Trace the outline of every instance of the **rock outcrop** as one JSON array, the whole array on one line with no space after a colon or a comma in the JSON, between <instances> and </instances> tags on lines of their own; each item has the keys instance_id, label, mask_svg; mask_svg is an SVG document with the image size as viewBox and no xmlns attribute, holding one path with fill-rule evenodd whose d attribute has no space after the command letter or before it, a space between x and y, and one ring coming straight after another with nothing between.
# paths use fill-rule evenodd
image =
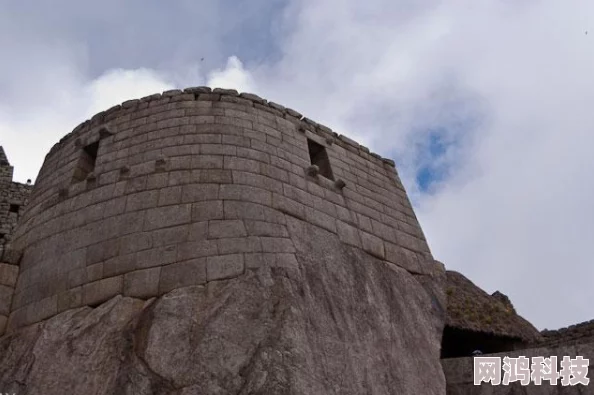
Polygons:
<instances>
[{"instance_id":1,"label":"rock outcrop","mask_svg":"<svg viewBox=\"0 0 594 395\"><path fill-rule=\"evenodd\" d=\"M177 394L445 394L445 381L439 359L445 308L443 286L445 275L438 264L434 274L415 275L341 242L335 234L287 216L290 236L297 250L295 264L261 266L233 279L210 282L205 286L184 287L146 301L129 297L117 296L95 308L85 307L69 310L0 338L0 391L20 394Z\"/></svg>"}]
</instances>

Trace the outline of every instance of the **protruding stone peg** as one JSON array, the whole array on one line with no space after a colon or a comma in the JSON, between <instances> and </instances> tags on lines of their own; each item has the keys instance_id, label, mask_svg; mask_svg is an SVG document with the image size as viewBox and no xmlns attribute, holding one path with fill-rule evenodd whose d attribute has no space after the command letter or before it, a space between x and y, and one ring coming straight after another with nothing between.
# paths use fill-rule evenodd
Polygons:
<instances>
[{"instance_id":1,"label":"protruding stone peg","mask_svg":"<svg viewBox=\"0 0 594 395\"><path fill-rule=\"evenodd\" d=\"M103 139L112 136L113 134L107 126L102 126L99 131L99 135L100 139Z\"/></svg>"},{"instance_id":2,"label":"protruding stone peg","mask_svg":"<svg viewBox=\"0 0 594 395\"><path fill-rule=\"evenodd\" d=\"M320 170L318 166L316 165L310 165L306 170L306 174L310 176L315 177L318 175Z\"/></svg>"},{"instance_id":3,"label":"protruding stone peg","mask_svg":"<svg viewBox=\"0 0 594 395\"><path fill-rule=\"evenodd\" d=\"M333 144L334 143L334 139L330 137L329 136L326 140L326 142L329 146Z\"/></svg>"},{"instance_id":4,"label":"protruding stone peg","mask_svg":"<svg viewBox=\"0 0 594 395\"><path fill-rule=\"evenodd\" d=\"M157 157L156 162L156 164L159 165L164 165L166 163L167 159L165 155L161 154Z\"/></svg>"},{"instance_id":5,"label":"protruding stone peg","mask_svg":"<svg viewBox=\"0 0 594 395\"><path fill-rule=\"evenodd\" d=\"M346 185L346 183L341 179L337 179L334 184L338 189L343 189Z\"/></svg>"}]
</instances>

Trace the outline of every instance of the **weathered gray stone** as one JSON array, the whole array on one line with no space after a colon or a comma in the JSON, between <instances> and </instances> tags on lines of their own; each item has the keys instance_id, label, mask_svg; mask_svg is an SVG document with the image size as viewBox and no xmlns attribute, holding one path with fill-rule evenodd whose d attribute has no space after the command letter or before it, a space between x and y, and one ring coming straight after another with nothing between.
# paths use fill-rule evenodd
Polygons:
<instances>
[{"instance_id":1,"label":"weathered gray stone","mask_svg":"<svg viewBox=\"0 0 594 395\"><path fill-rule=\"evenodd\" d=\"M361 240L358 229L344 222L340 221L336 221L337 223L337 230L339 238L343 242L357 247L361 247Z\"/></svg>"},{"instance_id":2,"label":"weathered gray stone","mask_svg":"<svg viewBox=\"0 0 594 395\"><path fill-rule=\"evenodd\" d=\"M0 263L0 285L4 285L14 287L16 283L19 270L19 267L15 265L11 265L3 263Z\"/></svg>"},{"instance_id":3,"label":"weathered gray stone","mask_svg":"<svg viewBox=\"0 0 594 395\"><path fill-rule=\"evenodd\" d=\"M0 315L8 316L10 312L11 303L12 301L12 297L14 289L10 287L4 285L0 285Z\"/></svg>"},{"instance_id":4,"label":"weathered gray stone","mask_svg":"<svg viewBox=\"0 0 594 395\"><path fill-rule=\"evenodd\" d=\"M159 289L159 293L165 293L175 289L193 285L198 285L206 283L206 258L197 258L188 261L180 262L163 267L160 276Z\"/></svg>"},{"instance_id":5,"label":"weathered gray stone","mask_svg":"<svg viewBox=\"0 0 594 395\"><path fill-rule=\"evenodd\" d=\"M238 276L244 272L244 261L243 254L231 254L229 255L222 255L210 257L207 258L207 281L220 280Z\"/></svg>"},{"instance_id":6,"label":"weathered gray stone","mask_svg":"<svg viewBox=\"0 0 594 395\"><path fill-rule=\"evenodd\" d=\"M385 254L384 244L381 239L371 234L364 232L360 232L362 243L363 249L374 256L384 260Z\"/></svg>"},{"instance_id":7,"label":"weathered gray stone","mask_svg":"<svg viewBox=\"0 0 594 395\"><path fill-rule=\"evenodd\" d=\"M435 328L431 310L432 300L421 285L406 271L390 267L358 249L344 246L334 234L292 219L288 222L289 232L297 250L297 259L291 254L273 259L286 263L243 273L243 255L220 256L209 258L208 271L210 279L238 277L208 285L177 289L149 304L134 299L118 296L94 309L87 307L66 311L40 324L26 328L0 339L0 350L10 345L12 353L0 353L0 388L22 394L47 393L141 393L145 394L210 393L268 393L328 394L338 390L345 394L371 393L376 394L409 393L442 394L445 383L439 363L440 331ZM120 276L118 280L111 279L113 292L120 290ZM182 270L174 270L180 280L185 277ZM404 296L417 295L413 300Z\"/></svg>"},{"instance_id":8,"label":"weathered gray stone","mask_svg":"<svg viewBox=\"0 0 594 395\"><path fill-rule=\"evenodd\" d=\"M243 237L247 236L247 232L245 227L243 221L239 220L217 220L213 221L209 221L208 230L208 238L224 238Z\"/></svg>"},{"instance_id":9,"label":"weathered gray stone","mask_svg":"<svg viewBox=\"0 0 594 395\"><path fill-rule=\"evenodd\" d=\"M86 284L83 287L83 303L87 305L96 305L105 301L122 292L123 278L121 275L116 277L112 277Z\"/></svg>"},{"instance_id":10,"label":"weathered gray stone","mask_svg":"<svg viewBox=\"0 0 594 395\"><path fill-rule=\"evenodd\" d=\"M160 267L156 267L154 268L134 271L124 275L123 295L133 297L146 299L158 295L159 291L159 284L162 268Z\"/></svg>"}]
</instances>

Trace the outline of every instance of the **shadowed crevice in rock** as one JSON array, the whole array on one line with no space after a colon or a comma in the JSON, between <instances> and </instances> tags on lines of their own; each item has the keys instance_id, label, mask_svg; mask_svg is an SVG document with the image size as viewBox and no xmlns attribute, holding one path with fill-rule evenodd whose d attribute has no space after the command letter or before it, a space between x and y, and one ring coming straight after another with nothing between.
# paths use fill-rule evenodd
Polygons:
<instances>
[{"instance_id":1,"label":"shadowed crevice in rock","mask_svg":"<svg viewBox=\"0 0 594 395\"><path fill-rule=\"evenodd\" d=\"M88 307L64 312L38 325L25 328L0 340L0 388L22 394L51 394L74 393L97 394L378 394L444 394L445 382L439 359L442 322L435 315L435 303L439 298L439 277L424 276L422 281L405 271L341 243L334 234L291 218L287 225L297 252L297 265L249 270L238 278L178 289L149 302L118 296L94 309ZM433 297L426 289L435 290Z\"/></svg>"}]
</instances>

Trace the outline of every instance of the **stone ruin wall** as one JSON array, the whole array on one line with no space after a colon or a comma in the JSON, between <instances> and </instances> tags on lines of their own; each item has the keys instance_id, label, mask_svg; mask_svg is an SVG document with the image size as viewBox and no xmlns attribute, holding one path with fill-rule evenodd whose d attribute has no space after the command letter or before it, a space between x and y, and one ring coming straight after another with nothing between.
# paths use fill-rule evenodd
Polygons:
<instances>
[{"instance_id":1,"label":"stone ruin wall","mask_svg":"<svg viewBox=\"0 0 594 395\"><path fill-rule=\"evenodd\" d=\"M569 345L543 346L508 352L480 355L482 356L503 358L506 356L515 358L522 356L529 358L557 356L557 371L561 371L560 362L565 355L574 358L581 356L585 359L589 359L589 366L587 376L591 380L589 385L562 386L560 380L556 386L551 386L548 381L543 382L539 387L532 382L527 386L523 386L518 381L507 385L500 384L496 386L489 383L483 383L479 386L474 386L473 365L473 357L454 358L441 360L442 365L446 380L448 395L477 395L498 394L503 395L526 394L551 394L579 395L592 393L594 366L594 342L588 342Z\"/></svg>"},{"instance_id":2,"label":"stone ruin wall","mask_svg":"<svg viewBox=\"0 0 594 395\"><path fill-rule=\"evenodd\" d=\"M531 345L534 347L555 347L572 345L590 343L594 343L594 320L591 320L555 330L543 330L541 333L543 340L537 344Z\"/></svg>"},{"instance_id":3,"label":"stone ruin wall","mask_svg":"<svg viewBox=\"0 0 594 395\"><path fill-rule=\"evenodd\" d=\"M31 185L19 183L13 181L13 169L5 155L2 147L0 145L0 257L1 257L5 246L10 240L15 227L19 218L22 214L32 188Z\"/></svg>"},{"instance_id":4,"label":"stone ruin wall","mask_svg":"<svg viewBox=\"0 0 594 395\"><path fill-rule=\"evenodd\" d=\"M82 305L95 306L119 294L140 298L158 296L176 288L235 277L261 265L295 265L295 248L286 230L286 216L296 217L336 234L342 242L359 248L374 256L415 273L427 274L444 267L434 261L392 160L384 159L348 138L339 135L292 110L250 94L239 94L235 91L200 87L166 92L123 103L93 117L64 138L48 153L10 247L4 254L7 263L19 267L7 328L8 332ZM320 163L322 175L315 175L310 154L313 147L325 149L332 174Z\"/></svg>"},{"instance_id":5,"label":"stone ruin wall","mask_svg":"<svg viewBox=\"0 0 594 395\"><path fill-rule=\"evenodd\" d=\"M24 211L32 186L13 181L13 169L5 155L1 146L0 148L0 334L5 325L9 315L11 301L18 274L18 267L3 262L4 248L11 239L18 220Z\"/></svg>"},{"instance_id":6,"label":"stone ruin wall","mask_svg":"<svg viewBox=\"0 0 594 395\"><path fill-rule=\"evenodd\" d=\"M494 356L502 358L506 356L513 357L524 356L530 358L537 356L548 358L556 355L558 363L557 370L561 370L560 363L564 355L573 358L580 356L589 360L589 370L587 375L590 379L594 379L594 320L591 320L556 330L541 330L542 340L537 343L533 343L514 351L481 355L486 357ZM448 358L441 361L448 387L446 392L450 395L465 394L491 394L494 388L491 384L483 383L479 386L475 386L473 382L473 357L463 357L461 358ZM508 386L497 386L497 394L529 393L566 394L570 395L588 393L594 382L591 381L588 387L581 385L564 387L560 384L551 387L547 382L539 387L532 383L527 387L522 387L519 382Z\"/></svg>"}]
</instances>

